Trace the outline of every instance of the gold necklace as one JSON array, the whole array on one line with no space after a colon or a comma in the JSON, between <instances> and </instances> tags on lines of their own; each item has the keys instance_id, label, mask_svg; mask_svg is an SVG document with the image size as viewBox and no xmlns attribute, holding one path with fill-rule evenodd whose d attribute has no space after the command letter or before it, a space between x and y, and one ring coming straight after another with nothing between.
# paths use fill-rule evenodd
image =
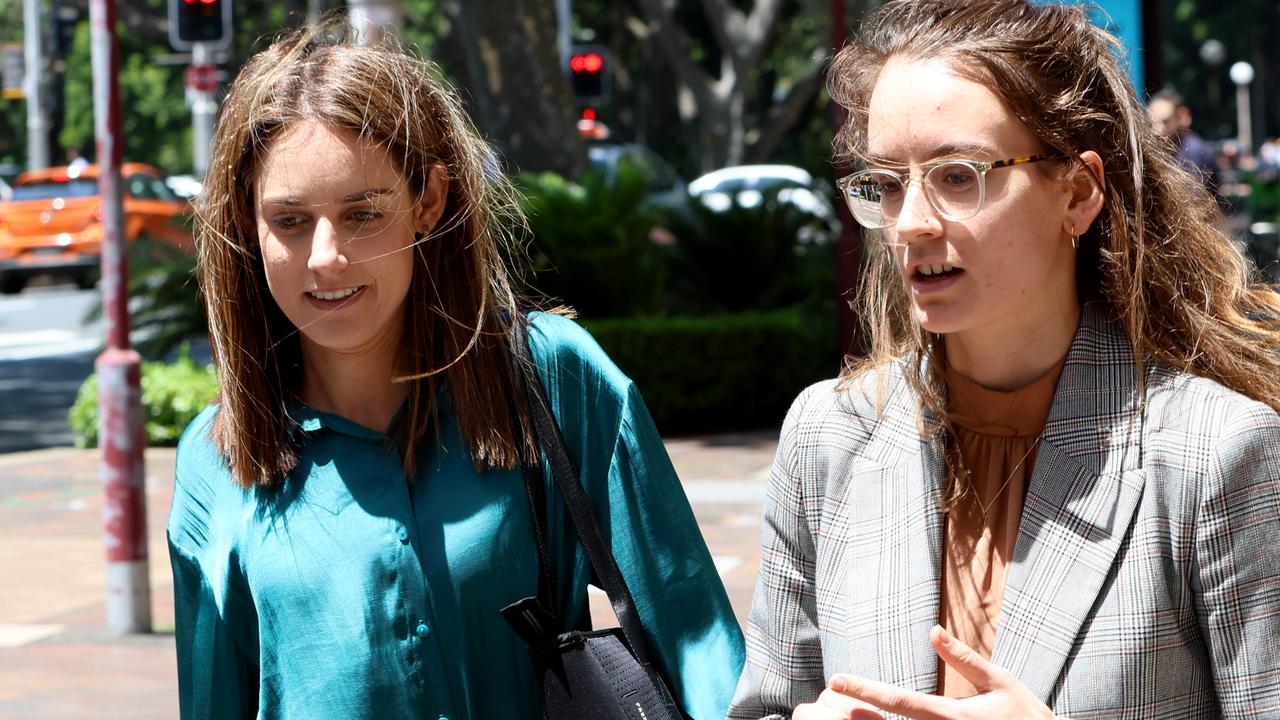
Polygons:
<instances>
[{"instance_id":1,"label":"gold necklace","mask_svg":"<svg viewBox=\"0 0 1280 720\"><path fill-rule=\"evenodd\" d=\"M1008 476L986 505L983 505L974 486L971 481L969 490L973 493L975 503L981 511L983 523L987 522L989 509L995 504L1009 485L1014 477L1030 455L1039 445L1043 437L1043 429L1032 442L1027 450Z\"/></svg>"}]
</instances>

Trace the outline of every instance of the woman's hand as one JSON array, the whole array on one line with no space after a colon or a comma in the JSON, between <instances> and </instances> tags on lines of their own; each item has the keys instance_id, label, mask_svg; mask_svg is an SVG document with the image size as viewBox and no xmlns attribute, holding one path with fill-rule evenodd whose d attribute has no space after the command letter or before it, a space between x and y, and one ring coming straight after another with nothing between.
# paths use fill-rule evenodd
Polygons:
<instances>
[{"instance_id":1,"label":"woman's hand","mask_svg":"<svg viewBox=\"0 0 1280 720\"><path fill-rule=\"evenodd\" d=\"M833 691L852 700L868 703L882 710L915 720L1054 720L1053 712L1008 671L993 664L938 625L930 631L930 641L939 657L978 689L978 694L961 699L925 694L848 674L836 674L829 681L830 690L824 692L816 705L822 706L822 697ZM794 720L836 718L854 720L876 718L871 714L855 714L801 715L798 707Z\"/></svg>"},{"instance_id":2,"label":"woman's hand","mask_svg":"<svg viewBox=\"0 0 1280 720\"><path fill-rule=\"evenodd\" d=\"M814 703L807 703L797 706L791 716L792 720L883 720L883 716L875 706L831 689L823 691Z\"/></svg>"}]
</instances>

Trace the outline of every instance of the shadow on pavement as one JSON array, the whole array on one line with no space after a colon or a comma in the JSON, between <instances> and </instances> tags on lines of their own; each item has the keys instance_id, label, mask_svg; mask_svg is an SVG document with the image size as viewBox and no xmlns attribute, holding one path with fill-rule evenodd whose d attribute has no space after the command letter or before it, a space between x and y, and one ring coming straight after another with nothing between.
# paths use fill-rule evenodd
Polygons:
<instances>
[{"instance_id":1,"label":"shadow on pavement","mask_svg":"<svg viewBox=\"0 0 1280 720\"><path fill-rule=\"evenodd\" d=\"M96 353L85 353L81 355L0 362L0 454L60 446L72 446L74 438L67 421L67 414L84 379L93 372Z\"/></svg>"}]
</instances>

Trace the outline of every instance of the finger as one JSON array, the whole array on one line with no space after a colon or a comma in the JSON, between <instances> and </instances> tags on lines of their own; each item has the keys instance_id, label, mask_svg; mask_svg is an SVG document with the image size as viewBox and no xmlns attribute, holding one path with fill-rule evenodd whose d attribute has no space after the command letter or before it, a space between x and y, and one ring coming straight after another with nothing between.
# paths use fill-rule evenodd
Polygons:
<instances>
[{"instance_id":1,"label":"finger","mask_svg":"<svg viewBox=\"0 0 1280 720\"><path fill-rule=\"evenodd\" d=\"M1001 685L1002 675L1000 668L992 663L941 626L935 625L930 632L930 641L936 652L943 662L954 669L974 686L980 692L986 692Z\"/></svg>"},{"instance_id":2,"label":"finger","mask_svg":"<svg viewBox=\"0 0 1280 720\"><path fill-rule=\"evenodd\" d=\"M832 690L864 701L882 710L901 715L912 720L944 720L955 715L955 699L921 693L885 683L849 674L836 674L830 679L829 686Z\"/></svg>"},{"instance_id":3,"label":"finger","mask_svg":"<svg viewBox=\"0 0 1280 720\"><path fill-rule=\"evenodd\" d=\"M883 716L878 711L876 707L861 700L840 693L828 688L823 691L817 700L816 705L835 710L839 712L839 718L851 720L883 720Z\"/></svg>"},{"instance_id":4,"label":"finger","mask_svg":"<svg viewBox=\"0 0 1280 720\"><path fill-rule=\"evenodd\" d=\"M845 708L823 705L819 703L810 703L797 706L791 716L792 720L884 720L883 716L876 711L859 708Z\"/></svg>"}]
</instances>

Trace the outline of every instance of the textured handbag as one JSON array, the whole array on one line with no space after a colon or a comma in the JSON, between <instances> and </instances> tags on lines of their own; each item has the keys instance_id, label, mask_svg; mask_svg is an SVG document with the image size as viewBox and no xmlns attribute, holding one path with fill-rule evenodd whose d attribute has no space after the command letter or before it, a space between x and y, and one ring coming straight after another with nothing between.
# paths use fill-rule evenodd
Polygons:
<instances>
[{"instance_id":1,"label":"textured handbag","mask_svg":"<svg viewBox=\"0 0 1280 720\"><path fill-rule=\"evenodd\" d=\"M546 720L683 720L687 717L675 703L661 675L653 665L634 600L601 533L577 473L567 453L526 344L523 322L515 323L513 329L517 383L528 404L531 421L554 480L597 579L608 596L621 627L600 630L566 629L556 612L554 580L548 563L544 481L540 467L524 467L524 477L538 547L539 583L537 595L519 601L501 610L506 620L528 644Z\"/></svg>"}]
</instances>

